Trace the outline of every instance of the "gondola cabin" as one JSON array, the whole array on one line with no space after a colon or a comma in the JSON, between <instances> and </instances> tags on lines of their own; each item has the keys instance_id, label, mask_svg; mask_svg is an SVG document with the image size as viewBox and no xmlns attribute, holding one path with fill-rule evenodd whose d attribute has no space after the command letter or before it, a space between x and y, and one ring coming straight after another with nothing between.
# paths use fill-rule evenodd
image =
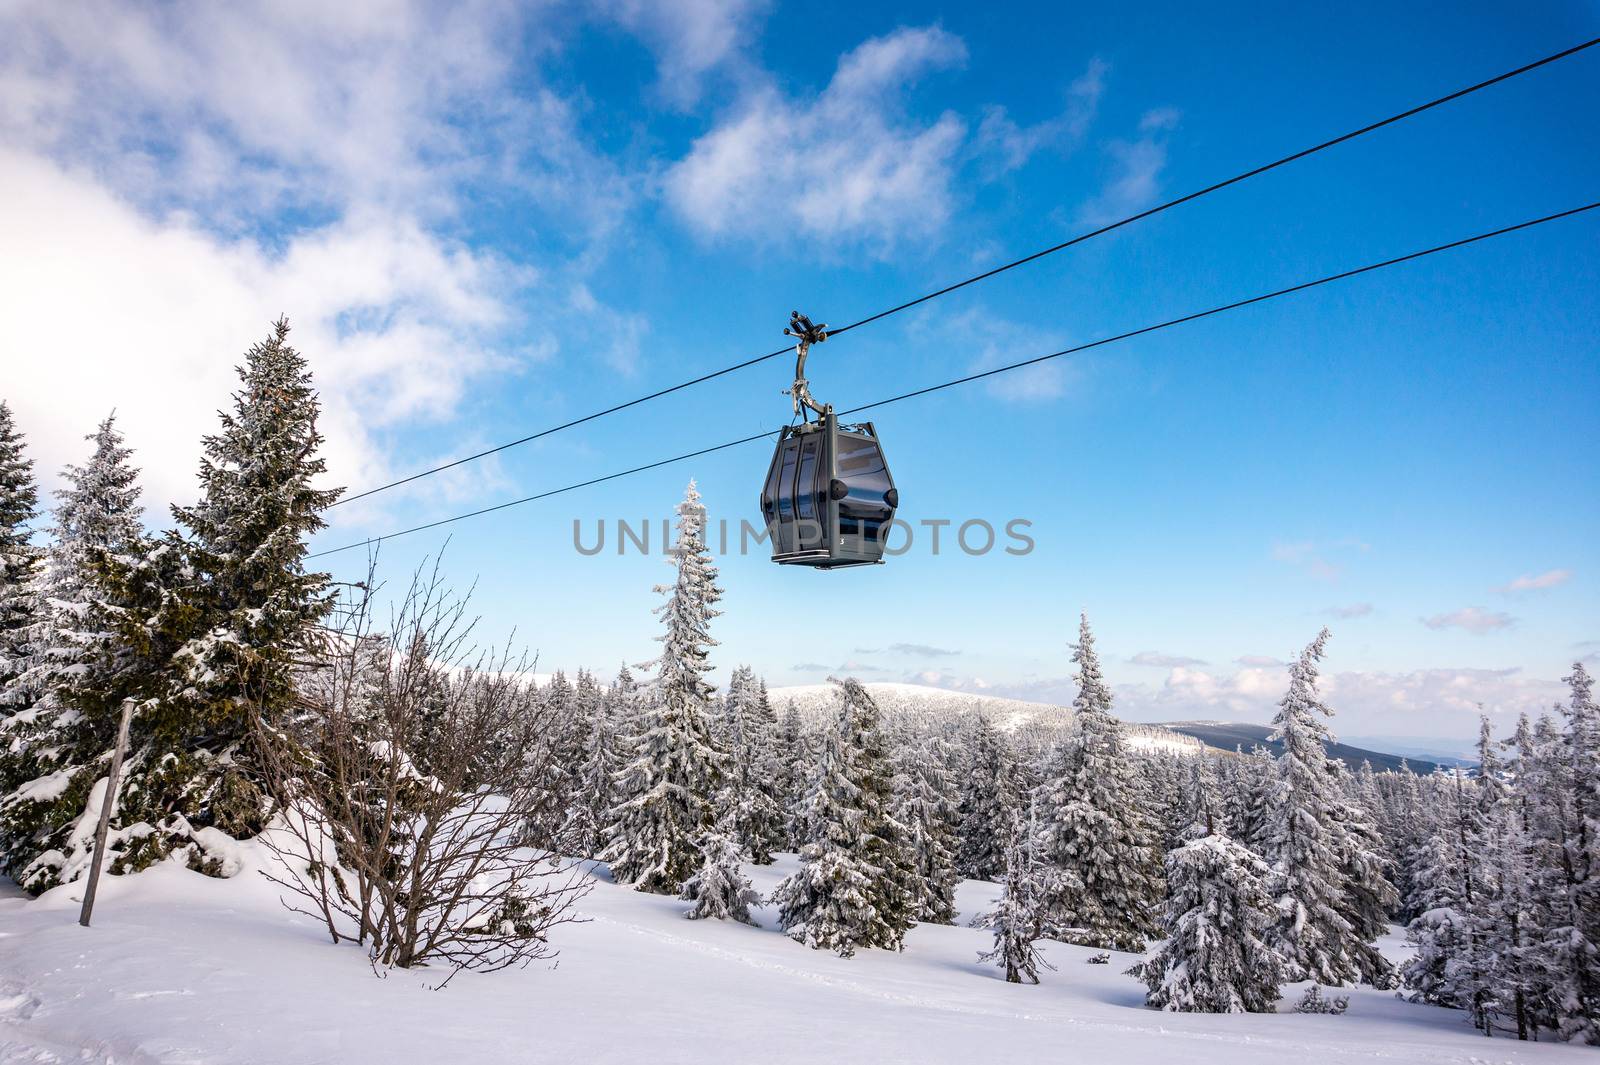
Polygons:
<instances>
[{"instance_id":1,"label":"gondola cabin","mask_svg":"<svg viewBox=\"0 0 1600 1065\"><path fill-rule=\"evenodd\" d=\"M839 425L830 407L818 419L783 428L760 499L775 563L828 569L882 563L886 536L899 498L872 423Z\"/></svg>"}]
</instances>

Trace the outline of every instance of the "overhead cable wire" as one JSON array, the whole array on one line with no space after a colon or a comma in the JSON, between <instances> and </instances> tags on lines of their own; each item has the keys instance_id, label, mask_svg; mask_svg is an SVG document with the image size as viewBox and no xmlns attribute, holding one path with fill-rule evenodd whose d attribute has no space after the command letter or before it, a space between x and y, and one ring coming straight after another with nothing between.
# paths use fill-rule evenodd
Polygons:
<instances>
[{"instance_id":1,"label":"overhead cable wire","mask_svg":"<svg viewBox=\"0 0 1600 1065\"><path fill-rule=\"evenodd\" d=\"M837 336L920 305L1237 184L1554 63L1600 44L1600 38L1594 38L1382 119L1087 232L829 331L827 336ZM505 451L721 377L783 355L794 349L790 345L685 381L451 461L339 499L330 508L359 500Z\"/></svg>"},{"instance_id":2,"label":"overhead cable wire","mask_svg":"<svg viewBox=\"0 0 1600 1065\"><path fill-rule=\"evenodd\" d=\"M1599 209L1600 200L1587 204L1286 287L1053 352L926 387L838 412L841 416L854 414L951 388L1224 313L1362 275ZM308 554L306 558L318 558L379 543L639 473L777 436L781 430L775 429L580 482L376 537Z\"/></svg>"}]
</instances>

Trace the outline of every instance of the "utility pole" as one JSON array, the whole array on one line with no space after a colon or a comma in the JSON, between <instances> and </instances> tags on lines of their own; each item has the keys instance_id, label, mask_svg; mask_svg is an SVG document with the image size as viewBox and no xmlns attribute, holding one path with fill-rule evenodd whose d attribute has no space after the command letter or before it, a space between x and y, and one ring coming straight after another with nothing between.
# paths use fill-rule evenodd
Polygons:
<instances>
[{"instance_id":1,"label":"utility pole","mask_svg":"<svg viewBox=\"0 0 1600 1065\"><path fill-rule=\"evenodd\" d=\"M93 857L83 899L79 924L89 928L99 879L104 859L113 807L116 801L121 770L129 742L129 735L134 699L123 699L118 733L108 776L96 833Z\"/></svg>"}]
</instances>

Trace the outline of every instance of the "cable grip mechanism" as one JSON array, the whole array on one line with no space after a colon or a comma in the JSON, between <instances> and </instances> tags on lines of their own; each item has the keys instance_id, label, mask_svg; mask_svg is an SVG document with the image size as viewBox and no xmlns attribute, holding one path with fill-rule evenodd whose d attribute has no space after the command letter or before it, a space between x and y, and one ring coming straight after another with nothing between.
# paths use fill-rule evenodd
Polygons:
<instances>
[{"instance_id":1,"label":"cable grip mechanism","mask_svg":"<svg viewBox=\"0 0 1600 1065\"><path fill-rule=\"evenodd\" d=\"M784 331L785 335L797 338L796 350L797 358L794 384L783 392L793 398L794 414L804 416L804 410L808 409L820 416L828 414L831 408L817 403L810 394L808 381L805 376L805 364L810 346L814 343L822 343L828 339L827 324L815 324L806 316L797 311L792 311L790 324Z\"/></svg>"}]
</instances>

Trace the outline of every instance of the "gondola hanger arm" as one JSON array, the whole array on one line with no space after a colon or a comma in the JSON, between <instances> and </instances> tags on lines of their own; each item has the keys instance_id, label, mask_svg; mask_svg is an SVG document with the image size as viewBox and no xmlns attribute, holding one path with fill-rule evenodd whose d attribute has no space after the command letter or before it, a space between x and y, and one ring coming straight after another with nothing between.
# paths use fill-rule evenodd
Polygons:
<instances>
[{"instance_id":1,"label":"gondola hanger arm","mask_svg":"<svg viewBox=\"0 0 1600 1065\"><path fill-rule=\"evenodd\" d=\"M827 324L815 324L806 316L797 311L792 311L790 324L784 331L785 335L797 338L796 350L797 360L794 384L783 393L792 397L795 415L802 415L805 408L821 416L826 416L830 408L816 403L809 391L809 384L805 376L805 364L810 345L828 340Z\"/></svg>"}]
</instances>

